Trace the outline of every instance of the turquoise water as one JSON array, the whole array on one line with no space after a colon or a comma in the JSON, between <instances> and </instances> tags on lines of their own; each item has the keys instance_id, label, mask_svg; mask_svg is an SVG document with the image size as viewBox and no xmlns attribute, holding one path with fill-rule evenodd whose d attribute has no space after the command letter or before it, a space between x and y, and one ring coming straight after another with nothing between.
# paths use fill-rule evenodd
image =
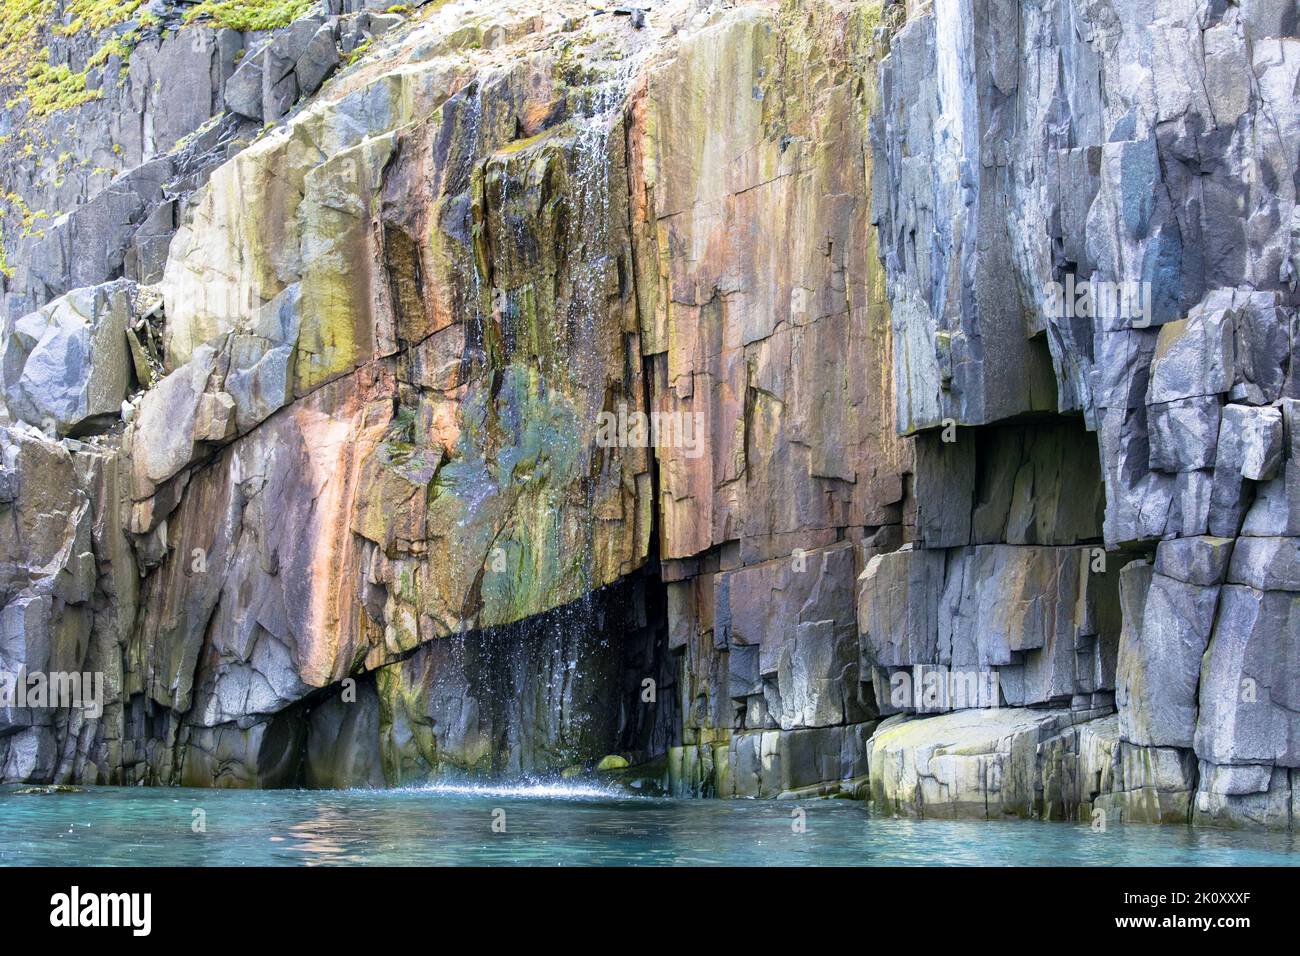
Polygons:
<instances>
[{"instance_id":1,"label":"turquoise water","mask_svg":"<svg viewBox=\"0 0 1300 956\"><path fill-rule=\"evenodd\" d=\"M488 788L458 787L378 791L249 791L152 788L92 788L80 793L18 794L16 786L0 787L0 865L448 865L453 864L658 865L1293 865L1300 862L1300 849L1291 836L1172 827L1112 826L1103 834L1073 823L911 821L873 817L863 804L842 800L789 802L670 800L623 796L589 786L540 786Z\"/></svg>"}]
</instances>

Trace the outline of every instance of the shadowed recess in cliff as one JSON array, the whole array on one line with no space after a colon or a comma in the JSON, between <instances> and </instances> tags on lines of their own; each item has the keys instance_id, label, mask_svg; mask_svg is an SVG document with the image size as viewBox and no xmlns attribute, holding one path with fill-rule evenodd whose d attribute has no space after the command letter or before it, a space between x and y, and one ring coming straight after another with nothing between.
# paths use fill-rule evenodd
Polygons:
<instances>
[{"instance_id":1,"label":"shadowed recess in cliff","mask_svg":"<svg viewBox=\"0 0 1300 956\"><path fill-rule=\"evenodd\" d=\"M228 786L339 788L398 786L555 778L593 770L604 756L619 755L616 765L647 763L666 750L675 724L671 669L667 661L663 587L653 574L639 574L542 615L502 627L454 635L425 644L400 661L329 687L244 732L234 727L185 728L183 783ZM647 680L657 689L647 701Z\"/></svg>"},{"instance_id":2,"label":"shadowed recess in cliff","mask_svg":"<svg viewBox=\"0 0 1300 956\"><path fill-rule=\"evenodd\" d=\"M866 679L871 679L881 714L933 713L970 707L1074 705L1079 710L1108 710L1113 704L1116 653L1120 631L1119 572L1132 556L1106 552L1101 543L1105 499L1095 437L1086 431L1081 416L1058 416L970 428L947 428L919 433L915 448L916 527L913 547L873 557L860 580L858 615ZM925 671L950 671L983 679L985 692L970 701L923 693ZM914 693L899 693L900 684L915 681Z\"/></svg>"}]
</instances>

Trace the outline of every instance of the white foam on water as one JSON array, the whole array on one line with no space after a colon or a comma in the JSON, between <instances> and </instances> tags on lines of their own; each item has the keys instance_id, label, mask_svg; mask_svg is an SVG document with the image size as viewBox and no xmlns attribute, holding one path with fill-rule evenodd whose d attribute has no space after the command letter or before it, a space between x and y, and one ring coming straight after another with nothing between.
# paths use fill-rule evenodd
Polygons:
<instances>
[{"instance_id":1,"label":"white foam on water","mask_svg":"<svg viewBox=\"0 0 1300 956\"><path fill-rule=\"evenodd\" d=\"M428 793L441 795L557 799L599 798L604 799L632 799L633 795L614 787L591 783L570 783L555 781L538 781L515 783L434 783L401 789L406 792Z\"/></svg>"}]
</instances>

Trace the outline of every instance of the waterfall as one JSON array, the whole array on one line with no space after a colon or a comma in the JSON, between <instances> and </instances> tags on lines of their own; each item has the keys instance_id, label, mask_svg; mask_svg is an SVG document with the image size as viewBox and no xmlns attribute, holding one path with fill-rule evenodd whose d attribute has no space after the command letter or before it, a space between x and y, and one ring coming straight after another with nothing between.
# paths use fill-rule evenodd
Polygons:
<instances>
[{"instance_id":1,"label":"waterfall","mask_svg":"<svg viewBox=\"0 0 1300 956\"><path fill-rule=\"evenodd\" d=\"M475 629L467 613L432 670L435 732L449 752L478 753L469 742L477 732L488 741L489 757L459 769L511 778L552 774L591 761L616 748L620 734L623 642L630 588L598 577L596 495L602 476L590 473L596 414L604 399L606 372L599 339L620 333L610 317L610 285L622 223L611 222L612 189L626 188L610 151L611 136L618 136L635 61L621 60L610 70L592 69L588 84L573 91L569 117L530 140L494 144L485 117L495 105L485 102L486 82L465 91L464 126L474 142L474 163L483 179L480 221L488 251L487 271L474 267L466 301L488 311L480 320L500 327L493 389L479 396L500 430L495 446L465 446L466 458L481 454L485 467L458 493L463 506L458 526L471 529L501 498L527 503L529 493L541 495L550 521L523 529L522 555L535 564L516 572L506 588L528 587L518 579L528 573L545 579L548 564L555 589L574 596L552 610L512 623ZM527 334L545 326L537 276L527 271L542 237L566 248L558 267L551 341L535 343L536 355L527 356ZM534 488L501 463L521 450L556 471L571 470ZM533 447L535 418L572 414L572 434L554 435L559 445ZM562 163L566 194L546 197L533 175L536 163ZM537 206L552 199L562 202L569 217L552 238L533 233L544 226ZM516 529L505 527L497 535L503 540Z\"/></svg>"}]
</instances>

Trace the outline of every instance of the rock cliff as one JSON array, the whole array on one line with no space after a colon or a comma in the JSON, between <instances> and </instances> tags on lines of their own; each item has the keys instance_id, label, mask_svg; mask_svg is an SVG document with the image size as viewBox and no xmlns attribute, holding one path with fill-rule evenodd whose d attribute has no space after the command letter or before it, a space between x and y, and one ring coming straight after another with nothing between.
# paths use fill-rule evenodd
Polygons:
<instances>
[{"instance_id":1,"label":"rock cliff","mask_svg":"<svg viewBox=\"0 0 1300 956\"><path fill-rule=\"evenodd\" d=\"M1289 828L1300 793L1300 504L1300 388L1293 373L1300 266L1300 24L1287 0L1012 0L695 2L605 8L571 0L478 2L34 0L4 3L6 109L0 129L4 302L0 365L0 669L14 682L102 674L101 701L0 698L0 780L247 786L384 787L455 775L597 774L680 795L870 797L879 810L928 816L1038 816Z\"/></svg>"}]
</instances>

